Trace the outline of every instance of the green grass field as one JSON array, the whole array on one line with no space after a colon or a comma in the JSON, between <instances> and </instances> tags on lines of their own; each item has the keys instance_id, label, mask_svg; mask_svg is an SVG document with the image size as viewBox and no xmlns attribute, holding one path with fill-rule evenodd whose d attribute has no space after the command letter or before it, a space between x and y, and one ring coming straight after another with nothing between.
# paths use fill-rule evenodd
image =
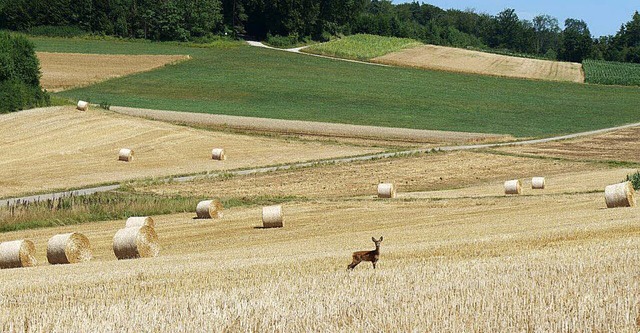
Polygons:
<instances>
[{"instance_id":1,"label":"green grass field","mask_svg":"<svg viewBox=\"0 0 640 333\"><path fill-rule=\"evenodd\" d=\"M368 60L407 48L422 45L422 43L412 39L378 36L363 34L358 34L325 43L313 45L304 49L303 51L310 53L357 60Z\"/></svg>"},{"instance_id":2,"label":"green grass field","mask_svg":"<svg viewBox=\"0 0 640 333\"><path fill-rule=\"evenodd\" d=\"M543 136L590 130L639 121L640 89L636 87L619 87L531 81L400 68L390 68L345 62L227 43L219 47L201 48L182 46L177 44L69 39L33 38L38 51L124 54L190 54L192 60L150 72L112 80L84 88L67 91L56 95L73 99L85 99L95 103L107 102L112 105L219 114L409 128L509 134L520 137Z\"/></svg>"},{"instance_id":3,"label":"green grass field","mask_svg":"<svg viewBox=\"0 0 640 333\"><path fill-rule=\"evenodd\" d=\"M585 81L588 83L612 85L640 86L640 64L602 61L594 60L585 60L583 63L583 67L585 74Z\"/></svg>"}]
</instances>

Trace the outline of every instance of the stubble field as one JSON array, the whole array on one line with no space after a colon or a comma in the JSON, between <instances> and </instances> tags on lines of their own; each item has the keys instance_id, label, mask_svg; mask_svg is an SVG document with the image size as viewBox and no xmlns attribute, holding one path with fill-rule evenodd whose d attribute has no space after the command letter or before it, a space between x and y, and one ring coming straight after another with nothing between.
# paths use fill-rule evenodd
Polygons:
<instances>
[{"instance_id":1,"label":"stubble field","mask_svg":"<svg viewBox=\"0 0 640 333\"><path fill-rule=\"evenodd\" d=\"M94 54L64 53L38 52L37 55L42 71L41 86L51 92L58 92L72 88L76 88L115 78L152 70L167 65L190 59L190 56L178 55L116 55Z\"/></svg>"},{"instance_id":2,"label":"stubble field","mask_svg":"<svg viewBox=\"0 0 640 333\"><path fill-rule=\"evenodd\" d=\"M640 237L640 211L636 208L606 209L603 187L621 181L639 165L632 149L640 143L636 129L549 144L469 152L443 152L347 164L325 165L247 176L200 177L189 183L158 184L145 178L208 171L216 171L375 152L381 148L311 141L277 136L244 135L191 128L95 110L84 113L65 107L16 113L0 117L0 195L123 181L125 194L184 195L188 197L248 198L262 196L291 196L284 204L284 228L268 229L261 228L261 207L250 200L225 210L223 219L197 220L193 212L154 216L162 252L155 258L117 261L112 252L113 235L126 224L124 219L0 233L0 242L28 238L36 244L37 267L0 270L0 331L13 332L168 332L191 331L226 332L286 332L309 331L344 332L639 332L640 323ZM48 265L45 247L50 236L74 231L88 236L95 256L91 262L69 265ZM377 270L364 262L353 271L346 271L353 251L372 249L371 237L384 236ZM401 191L396 199L375 199L376 184L393 181ZM504 196L503 181L516 178L524 180L524 195ZM153 77L154 72L98 84L96 89L120 87L129 80ZM137 151L133 163L116 162L117 150L127 145ZM211 161L210 151L214 146L224 146L230 159L225 162ZM547 189L531 191L529 181L532 176L547 176ZM546 129L519 133L540 135ZM575 116L589 118L574 107ZM517 86L534 84L512 80ZM303 58L292 61L308 65Z\"/></svg>"},{"instance_id":3,"label":"stubble field","mask_svg":"<svg viewBox=\"0 0 640 333\"><path fill-rule=\"evenodd\" d=\"M124 225L124 220L3 233L0 241L27 238L36 242L39 267L0 271L3 280L14 281L0 286L0 305L7 309L0 316L4 331L52 331L102 330L111 331L261 331L276 332L318 330L341 332L469 331L480 332L505 331L599 331L636 332L639 327L640 270L633 263L640 259L640 213L634 208L606 209L602 188L635 170L615 168L606 163L511 156L489 152L453 152L365 162L354 165L330 165L261 175L163 185L133 183L135 192L180 193L228 197L287 193L301 198L285 204L285 228L262 230L258 205L227 209L220 220L194 220L195 213L154 216L162 250L158 258L117 261L111 249L113 234ZM45 244L51 235L73 231L84 233L91 240L95 258L90 263L62 266L47 265ZM364 262L352 272L345 271L352 251L372 248L371 236L383 236L382 257L377 270ZM373 198L377 181L393 181L400 185L399 199L387 200ZM525 179L524 196L504 196L501 182L509 176ZM547 175L547 190L528 190L527 176Z\"/></svg>"},{"instance_id":4,"label":"stubble field","mask_svg":"<svg viewBox=\"0 0 640 333\"><path fill-rule=\"evenodd\" d=\"M530 146L523 146L504 148L500 149L508 153L531 155L535 156L579 160L615 161L619 162L636 163L640 163L640 147L638 144L638 138L640 135L640 127L633 127L592 137L588 137L569 141L562 141L552 142Z\"/></svg>"},{"instance_id":5,"label":"stubble field","mask_svg":"<svg viewBox=\"0 0 640 333\"><path fill-rule=\"evenodd\" d=\"M83 232L91 239L95 255L93 262L68 266L48 266L0 271L3 280L14 281L0 286L3 330L83 331L264 331L275 332L317 330L346 332L389 331L568 331L573 332L596 331L635 332L639 306L638 266L630 264L640 259L640 215L636 209L605 210L601 193L578 193L515 198L499 196L495 197L430 200L320 200L286 205L285 229L259 229L260 207L229 209L222 220L211 221L193 220L194 214L159 216L155 221L162 248L160 258L116 262L110 249L113 235L125 222L119 221L1 234L1 240L29 237L38 245L37 259L44 261L44 245L48 236L73 230ZM382 258L377 271L365 262L350 273L345 270L351 251L372 248L372 235L383 235Z\"/></svg>"},{"instance_id":6,"label":"stubble field","mask_svg":"<svg viewBox=\"0 0 640 333\"><path fill-rule=\"evenodd\" d=\"M69 107L54 107L46 109L38 109L0 116L0 154L4 157L0 164L0 197L14 196L19 194L54 190L136 179L196 173L209 171L218 172L226 170L356 155L379 151L381 149L310 142L208 131L121 115L105 111L93 110L81 112ZM129 163L118 161L118 151L122 148L134 149L134 160ZM215 161L210 158L212 148L224 148L228 157L226 161Z\"/></svg>"},{"instance_id":7,"label":"stubble field","mask_svg":"<svg viewBox=\"0 0 640 333\"><path fill-rule=\"evenodd\" d=\"M581 63L574 63L555 61L532 59L501 55L463 49L432 45L425 45L391 53L372 59L372 62L398 66L404 66L427 69L507 77L567 82L584 83L584 75Z\"/></svg>"},{"instance_id":8,"label":"stubble field","mask_svg":"<svg viewBox=\"0 0 640 333\"><path fill-rule=\"evenodd\" d=\"M174 194L186 195L196 193L212 196L238 197L268 195L293 195L310 198L343 198L364 196L374 193L378 183L393 182L402 192L440 191L488 184L499 187L493 195L500 194L501 181L514 178L525 178L540 175L552 176L565 174L569 168L575 172L595 170L602 172L601 167L586 163L578 163L497 155L489 153L471 152L456 152L452 153L433 153L404 158L383 159L376 161L322 166L288 171L281 171L244 177L201 179L195 182L149 185L142 182L132 184L137 191L167 195Z\"/></svg>"}]
</instances>

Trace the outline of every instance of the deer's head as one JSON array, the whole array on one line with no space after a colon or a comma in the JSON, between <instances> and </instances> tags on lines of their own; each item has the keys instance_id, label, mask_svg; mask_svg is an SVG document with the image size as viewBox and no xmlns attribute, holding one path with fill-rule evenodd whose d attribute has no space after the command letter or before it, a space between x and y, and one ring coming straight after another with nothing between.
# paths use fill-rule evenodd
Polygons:
<instances>
[{"instance_id":1,"label":"deer's head","mask_svg":"<svg viewBox=\"0 0 640 333\"><path fill-rule=\"evenodd\" d=\"M383 241L383 237L381 236L379 240L377 240L373 237L372 236L372 241L374 242L376 247L379 247L381 242Z\"/></svg>"}]
</instances>

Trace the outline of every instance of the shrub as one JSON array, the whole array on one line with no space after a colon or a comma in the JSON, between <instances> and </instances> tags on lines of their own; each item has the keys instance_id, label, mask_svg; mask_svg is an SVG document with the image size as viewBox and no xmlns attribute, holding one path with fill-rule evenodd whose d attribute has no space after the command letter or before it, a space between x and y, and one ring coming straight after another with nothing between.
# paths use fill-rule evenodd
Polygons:
<instances>
[{"instance_id":1,"label":"shrub","mask_svg":"<svg viewBox=\"0 0 640 333\"><path fill-rule=\"evenodd\" d=\"M110 110L111 104L108 102L101 102L99 105L99 107L105 110Z\"/></svg>"},{"instance_id":2,"label":"shrub","mask_svg":"<svg viewBox=\"0 0 640 333\"><path fill-rule=\"evenodd\" d=\"M34 48L33 44L24 37L4 32L0 32L0 113L10 112L34 107L50 105L50 100L48 94L42 91L39 81L40 77L39 62L35 54Z\"/></svg>"},{"instance_id":3,"label":"shrub","mask_svg":"<svg viewBox=\"0 0 640 333\"><path fill-rule=\"evenodd\" d=\"M15 79L10 79L12 80L0 81L0 113L7 113L31 108L47 106L50 105L50 98L48 94L41 90L39 86L31 86Z\"/></svg>"},{"instance_id":4,"label":"shrub","mask_svg":"<svg viewBox=\"0 0 640 333\"><path fill-rule=\"evenodd\" d=\"M626 181L631 181L632 184L634 189L636 190L640 190L640 171L637 171L636 173L629 175L626 177Z\"/></svg>"},{"instance_id":5,"label":"shrub","mask_svg":"<svg viewBox=\"0 0 640 333\"><path fill-rule=\"evenodd\" d=\"M299 37L296 35L283 36L273 35L268 34L267 36L266 43L271 46L278 48L289 48L294 47L300 43Z\"/></svg>"}]
</instances>

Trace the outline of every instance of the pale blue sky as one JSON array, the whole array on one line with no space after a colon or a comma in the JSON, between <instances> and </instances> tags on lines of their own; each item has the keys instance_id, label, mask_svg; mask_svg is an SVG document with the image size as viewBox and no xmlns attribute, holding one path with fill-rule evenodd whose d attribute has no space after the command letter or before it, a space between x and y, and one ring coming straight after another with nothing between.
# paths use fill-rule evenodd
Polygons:
<instances>
[{"instance_id":1,"label":"pale blue sky","mask_svg":"<svg viewBox=\"0 0 640 333\"><path fill-rule=\"evenodd\" d=\"M530 19L539 14L548 14L559 19L560 28L564 28L564 20L568 18L582 19L587 23L592 34L596 37L615 34L622 24L631 20L634 11L640 11L640 0L539 0L532 1L518 0L460 0L456 1L448 0L429 0L420 2L428 3L446 9L454 8L462 10L472 8L479 12L494 15L506 8L514 8L521 19ZM412 2L410 0L395 0L394 3Z\"/></svg>"}]
</instances>

